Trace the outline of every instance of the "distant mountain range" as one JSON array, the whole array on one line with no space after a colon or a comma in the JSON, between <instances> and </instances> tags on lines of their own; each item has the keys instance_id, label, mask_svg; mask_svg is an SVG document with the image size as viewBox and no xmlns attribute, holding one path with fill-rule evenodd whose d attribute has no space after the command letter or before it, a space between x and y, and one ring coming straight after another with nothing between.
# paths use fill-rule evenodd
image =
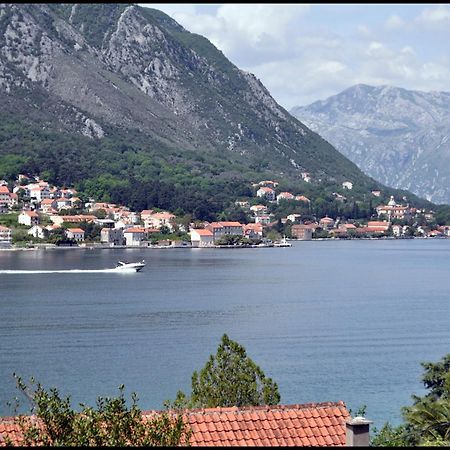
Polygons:
<instances>
[{"instance_id":1,"label":"distant mountain range","mask_svg":"<svg viewBox=\"0 0 450 450\"><path fill-rule=\"evenodd\" d=\"M342 182L349 180L355 185L349 196L370 197L370 189L387 189L369 177L325 140L279 106L256 77L236 67L204 37L191 33L161 11L132 4L13 4L0 4L0 178L21 171L39 175L57 185L72 184L100 200L120 202L139 208L157 207L194 212L194 216L205 217L207 211L220 211L226 202L248 193L250 182L272 177L281 181L303 184L301 173L308 172L331 193L341 187Z\"/></svg>"},{"instance_id":2,"label":"distant mountain range","mask_svg":"<svg viewBox=\"0 0 450 450\"><path fill-rule=\"evenodd\" d=\"M422 92L387 86L376 87L359 84L325 100L315 102L307 106L298 106L291 109L291 113L313 130L325 138L366 173L382 183L396 188L407 189L420 196L436 203L450 203L450 92Z\"/></svg>"}]
</instances>

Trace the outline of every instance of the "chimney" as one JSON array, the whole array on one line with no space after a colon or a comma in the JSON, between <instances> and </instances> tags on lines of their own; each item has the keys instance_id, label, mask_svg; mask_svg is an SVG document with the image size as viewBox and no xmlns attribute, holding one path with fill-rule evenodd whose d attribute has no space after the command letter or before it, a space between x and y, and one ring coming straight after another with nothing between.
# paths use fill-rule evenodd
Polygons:
<instances>
[{"instance_id":1,"label":"chimney","mask_svg":"<svg viewBox=\"0 0 450 450\"><path fill-rule=\"evenodd\" d=\"M373 422L364 418L365 417L358 416L352 419L351 419L346 422L346 446L349 447L349 446L368 447L369 445L369 427Z\"/></svg>"}]
</instances>

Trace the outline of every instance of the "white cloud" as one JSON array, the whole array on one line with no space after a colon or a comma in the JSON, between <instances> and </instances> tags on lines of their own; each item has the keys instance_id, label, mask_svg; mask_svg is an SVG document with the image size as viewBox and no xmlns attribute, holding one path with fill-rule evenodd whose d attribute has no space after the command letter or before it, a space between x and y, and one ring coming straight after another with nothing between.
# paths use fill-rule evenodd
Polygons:
<instances>
[{"instance_id":1,"label":"white cloud","mask_svg":"<svg viewBox=\"0 0 450 450\"><path fill-rule=\"evenodd\" d=\"M404 27L405 25L405 21L399 16L395 14L390 16L389 17L385 23L385 27L389 30L398 30Z\"/></svg>"},{"instance_id":2,"label":"white cloud","mask_svg":"<svg viewBox=\"0 0 450 450\"><path fill-rule=\"evenodd\" d=\"M419 90L450 90L450 62L444 40L436 37L435 29L450 30L450 6L436 5L423 7L407 5L401 6L380 5L380 10L357 5L342 11L333 6L296 4L233 4L209 5L209 9L195 5L190 5L154 4L149 6L165 11L188 30L206 37L240 68L256 75L268 89L277 102L288 109L296 105L303 105L329 96L358 83L377 85L384 84Z\"/></svg>"},{"instance_id":3,"label":"white cloud","mask_svg":"<svg viewBox=\"0 0 450 450\"><path fill-rule=\"evenodd\" d=\"M436 25L440 26L445 25L450 25L450 8L443 5L440 5L436 7L428 8L424 9L417 19L419 23L420 22L427 25Z\"/></svg>"}]
</instances>

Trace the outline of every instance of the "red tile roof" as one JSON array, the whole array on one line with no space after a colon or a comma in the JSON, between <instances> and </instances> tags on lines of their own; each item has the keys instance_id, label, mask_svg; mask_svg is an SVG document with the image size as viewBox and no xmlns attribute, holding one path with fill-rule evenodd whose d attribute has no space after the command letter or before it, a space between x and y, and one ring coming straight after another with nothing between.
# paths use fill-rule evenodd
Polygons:
<instances>
[{"instance_id":1,"label":"red tile roof","mask_svg":"<svg viewBox=\"0 0 450 450\"><path fill-rule=\"evenodd\" d=\"M193 232L196 233L200 236L213 236L213 234L210 230L204 229L193 229L192 228L191 233Z\"/></svg>"},{"instance_id":2,"label":"red tile roof","mask_svg":"<svg viewBox=\"0 0 450 450\"><path fill-rule=\"evenodd\" d=\"M207 409L187 410L183 412L184 419L189 425L192 430L190 441L191 446L345 446L345 422L349 419L350 415L343 402L328 402L297 405L278 405L272 406L212 408ZM0 419L0 446L4 446L8 438L16 445L23 443L23 438L15 418L7 417ZM153 411L142 412L146 419L158 412Z\"/></svg>"},{"instance_id":3,"label":"red tile roof","mask_svg":"<svg viewBox=\"0 0 450 450\"><path fill-rule=\"evenodd\" d=\"M73 233L85 233L85 231L83 229L79 228L68 228L67 231Z\"/></svg>"},{"instance_id":4,"label":"red tile roof","mask_svg":"<svg viewBox=\"0 0 450 450\"><path fill-rule=\"evenodd\" d=\"M345 422L350 416L343 402L329 403L294 405L278 405L274 406L215 408L188 411L185 416L192 429L191 446L345 446Z\"/></svg>"}]
</instances>

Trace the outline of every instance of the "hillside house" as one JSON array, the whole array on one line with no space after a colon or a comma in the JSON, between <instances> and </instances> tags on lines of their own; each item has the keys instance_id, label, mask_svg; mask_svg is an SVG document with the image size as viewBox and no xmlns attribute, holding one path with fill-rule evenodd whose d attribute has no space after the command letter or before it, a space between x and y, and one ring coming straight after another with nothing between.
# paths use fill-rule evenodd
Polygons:
<instances>
[{"instance_id":1,"label":"hillside house","mask_svg":"<svg viewBox=\"0 0 450 450\"><path fill-rule=\"evenodd\" d=\"M72 203L70 199L62 197L54 200L56 204L56 209L60 210L63 209L69 209L72 207Z\"/></svg>"},{"instance_id":2,"label":"hillside house","mask_svg":"<svg viewBox=\"0 0 450 450\"><path fill-rule=\"evenodd\" d=\"M275 181L269 180L263 180L258 183L259 186L271 187L273 188L277 187L279 183Z\"/></svg>"},{"instance_id":3,"label":"hillside house","mask_svg":"<svg viewBox=\"0 0 450 450\"><path fill-rule=\"evenodd\" d=\"M97 217L93 215L86 215L80 214L78 215L69 215L63 216L55 215L49 216L50 220L56 225L60 226L65 223L75 223L88 222L92 222L96 223Z\"/></svg>"},{"instance_id":4,"label":"hillside house","mask_svg":"<svg viewBox=\"0 0 450 450\"><path fill-rule=\"evenodd\" d=\"M46 233L45 228L39 225L33 225L27 232L27 234L32 236L36 238L43 239L46 237Z\"/></svg>"},{"instance_id":5,"label":"hillside house","mask_svg":"<svg viewBox=\"0 0 450 450\"><path fill-rule=\"evenodd\" d=\"M301 174L302 180L308 183L311 181L311 174L307 172L302 172Z\"/></svg>"},{"instance_id":6,"label":"hillside house","mask_svg":"<svg viewBox=\"0 0 450 450\"><path fill-rule=\"evenodd\" d=\"M342 183L342 187L345 189L352 190L353 186L353 183L349 181L346 181Z\"/></svg>"},{"instance_id":7,"label":"hillside house","mask_svg":"<svg viewBox=\"0 0 450 450\"><path fill-rule=\"evenodd\" d=\"M144 221L144 226L147 228L152 228L159 229L164 226L168 228L170 231L174 231L173 221L176 217L175 215L165 211L161 212L154 213L147 217ZM142 219L142 213L141 216Z\"/></svg>"},{"instance_id":8,"label":"hillside house","mask_svg":"<svg viewBox=\"0 0 450 450\"><path fill-rule=\"evenodd\" d=\"M302 195L296 195L295 198L296 201L299 201L304 202L309 204L311 200L306 197Z\"/></svg>"},{"instance_id":9,"label":"hillside house","mask_svg":"<svg viewBox=\"0 0 450 450\"><path fill-rule=\"evenodd\" d=\"M254 205L250 207L250 211L254 213L255 216L262 214L264 215L267 214L268 211L267 206L258 204L259 205Z\"/></svg>"},{"instance_id":10,"label":"hillside house","mask_svg":"<svg viewBox=\"0 0 450 450\"><path fill-rule=\"evenodd\" d=\"M294 200L294 198L295 198L293 194L289 192L281 192L281 193L277 195L276 199L277 203L280 203L280 201L285 200Z\"/></svg>"},{"instance_id":11,"label":"hillside house","mask_svg":"<svg viewBox=\"0 0 450 450\"><path fill-rule=\"evenodd\" d=\"M276 193L275 192L272 188L268 187L262 187L258 189L256 193L257 197L264 198L269 201L275 201L276 197Z\"/></svg>"},{"instance_id":12,"label":"hillside house","mask_svg":"<svg viewBox=\"0 0 450 450\"><path fill-rule=\"evenodd\" d=\"M18 223L21 224L28 226L33 226L39 224L39 214L35 211L22 211L18 216Z\"/></svg>"},{"instance_id":13,"label":"hillside house","mask_svg":"<svg viewBox=\"0 0 450 450\"><path fill-rule=\"evenodd\" d=\"M47 199L41 200L40 209L43 213L47 214L57 209L57 203L55 199L51 198Z\"/></svg>"},{"instance_id":14,"label":"hillside house","mask_svg":"<svg viewBox=\"0 0 450 450\"><path fill-rule=\"evenodd\" d=\"M255 217L255 223L257 223L263 225L269 225L271 222L273 218L273 215L271 214L267 215L259 215Z\"/></svg>"},{"instance_id":15,"label":"hillside house","mask_svg":"<svg viewBox=\"0 0 450 450\"><path fill-rule=\"evenodd\" d=\"M386 215L389 221L395 219L409 219L412 214L409 206L405 206L397 204L393 196L391 196L389 201L387 205L380 205L376 207L378 218L382 215Z\"/></svg>"},{"instance_id":16,"label":"hillside house","mask_svg":"<svg viewBox=\"0 0 450 450\"><path fill-rule=\"evenodd\" d=\"M334 226L335 222L334 219L330 218L328 216L321 218L319 221L319 225L322 229L327 230L331 230Z\"/></svg>"},{"instance_id":17,"label":"hillside house","mask_svg":"<svg viewBox=\"0 0 450 450\"><path fill-rule=\"evenodd\" d=\"M1 185L0 188L0 213L6 211L14 205L18 203L18 198L17 194L13 193L10 192L7 185Z\"/></svg>"},{"instance_id":18,"label":"hillside house","mask_svg":"<svg viewBox=\"0 0 450 450\"><path fill-rule=\"evenodd\" d=\"M301 218L301 214L294 213L287 216L286 219L293 223L299 222Z\"/></svg>"}]
</instances>

